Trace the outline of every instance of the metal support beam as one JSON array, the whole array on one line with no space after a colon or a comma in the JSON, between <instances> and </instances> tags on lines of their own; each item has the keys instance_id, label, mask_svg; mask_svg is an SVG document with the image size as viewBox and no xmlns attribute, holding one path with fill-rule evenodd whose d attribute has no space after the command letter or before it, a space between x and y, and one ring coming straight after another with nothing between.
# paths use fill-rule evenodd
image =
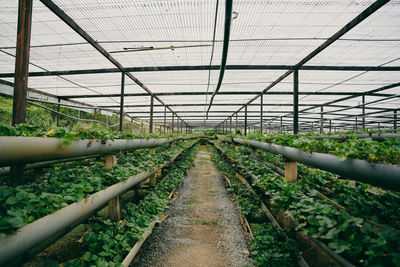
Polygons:
<instances>
[{"instance_id":1,"label":"metal support beam","mask_svg":"<svg viewBox=\"0 0 400 267\"><path fill-rule=\"evenodd\" d=\"M17 43L16 52L15 67L14 90L12 121L12 125L14 125L26 122L26 105L28 85L29 54L30 54L31 29L32 15L32 6L33 0L19 0L18 15Z\"/></svg>"},{"instance_id":2,"label":"metal support beam","mask_svg":"<svg viewBox=\"0 0 400 267\"><path fill-rule=\"evenodd\" d=\"M120 106L120 111L119 116L120 118L119 129L121 133L123 131L123 127L124 107L124 94L125 78L125 74L126 73L122 72L121 79L121 89Z\"/></svg>"},{"instance_id":3,"label":"metal support beam","mask_svg":"<svg viewBox=\"0 0 400 267\"><path fill-rule=\"evenodd\" d=\"M341 37L359 24L384 5L391 0L377 0L343 27L319 46L310 53L294 66L294 70L289 70L279 77L273 82L266 87L260 94L249 100L244 106L246 106L251 103L264 93L268 91L273 87L289 76L293 72L298 72L298 69L304 65L313 58ZM242 106L239 111L244 107Z\"/></svg>"},{"instance_id":4,"label":"metal support beam","mask_svg":"<svg viewBox=\"0 0 400 267\"><path fill-rule=\"evenodd\" d=\"M236 118L235 129L235 135L237 133L238 129L238 113L236 113L236 117L235 115Z\"/></svg>"},{"instance_id":5,"label":"metal support beam","mask_svg":"<svg viewBox=\"0 0 400 267\"><path fill-rule=\"evenodd\" d=\"M174 132L175 128L174 121L175 123L174 119L175 115L176 114L172 113L172 134Z\"/></svg>"},{"instance_id":6,"label":"metal support beam","mask_svg":"<svg viewBox=\"0 0 400 267\"><path fill-rule=\"evenodd\" d=\"M297 134L299 125L298 124L298 81L299 83L298 74L298 70L295 70L294 73L293 78L294 76L293 85L293 134Z\"/></svg>"},{"instance_id":7,"label":"metal support beam","mask_svg":"<svg viewBox=\"0 0 400 267\"><path fill-rule=\"evenodd\" d=\"M321 106L320 121L320 133L323 133L324 131L324 119L323 114L324 116L323 110L323 106Z\"/></svg>"},{"instance_id":8,"label":"metal support beam","mask_svg":"<svg viewBox=\"0 0 400 267\"><path fill-rule=\"evenodd\" d=\"M60 125L60 114L55 115L57 116L56 119L56 126L59 127ZM60 112L60 104L58 104L57 107L57 112ZM59 97L58 99L58 103L60 103L61 99ZM94 120L96 120L96 109L95 112L95 116Z\"/></svg>"},{"instance_id":9,"label":"metal support beam","mask_svg":"<svg viewBox=\"0 0 400 267\"><path fill-rule=\"evenodd\" d=\"M362 129L365 129L365 95L363 95L362 98Z\"/></svg>"},{"instance_id":10,"label":"metal support beam","mask_svg":"<svg viewBox=\"0 0 400 267\"><path fill-rule=\"evenodd\" d=\"M230 130L229 129L230 133L231 135L232 133L232 117L230 117L230 128L229 126Z\"/></svg>"},{"instance_id":11,"label":"metal support beam","mask_svg":"<svg viewBox=\"0 0 400 267\"><path fill-rule=\"evenodd\" d=\"M262 94L260 100L260 132L262 135L263 131L263 102L264 94Z\"/></svg>"},{"instance_id":12,"label":"metal support beam","mask_svg":"<svg viewBox=\"0 0 400 267\"><path fill-rule=\"evenodd\" d=\"M329 132L333 131L332 130L332 120L329 120Z\"/></svg>"},{"instance_id":13,"label":"metal support beam","mask_svg":"<svg viewBox=\"0 0 400 267\"><path fill-rule=\"evenodd\" d=\"M400 67L396 66L332 66L324 65L320 66L310 65L302 66L297 69L302 70L332 71L400 71ZM220 65L195 65L193 66L160 66L138 67L126 67L125 72L151 72L174 71L187 71L210 70L220 70ZM99 74L120 72L119 68L103 68L99 69L68 70L52 71L30 72L28 76L35 77L68 75L91 74ZM293 65L226 65L226 70L293 70L297 68ZM1 73L0 78L14 78L14 73Z\"/></svg>"},{"instance_id":14,"label":"metal support beam","mask_svg":"<svg viewBox=\"0 0 400 267\"><path fill-rule=\"evenodd\" d=\"M149 134L153 133L153 110L154 102L154 98L155 97L151 96L150 101L150 115L149 130Z\"/></svg>"},{"instance_id":15,"label":"metal support beam","mask_svg":"<svg viewBox=\"0 0 400 267\"><path fill-rule=\"evenodd\" d=\"M166 132L167 124L166 119L166 115L167 109L165 106L164 111L164 135Z\"/></svg>"},{"instance_id":16,"label":"metal support beam","mask_svg":"<svg viewBox=\"0 0 400 267\"><path fill-rule=\"evenodd\" d=\"M20 124L26 122L26 109L28 85L29 57L30 51L32 11L33 0L19 0L18 13L17 40L15 64L14 92L13 97L12 125ZM23 179L24 169L24 165L10 165L10 184L15 186L21 184Z\"/></svg>"},{"instance_id":17,"label":"metal support beam","mask_svg":"<svg viewBox=\"0 0 400 267\"><path fill-rule=\"evenodd\" d=\"M247 104L245 107L245 117L244 130L244 134L246 137L247 133Z\"/></svg>"},{"instance_id":18,"label":"metal support beam","mask_svg":"<svg viewBox=\"0 0 400 267\"><path fill-rule=\"evenodd\" d=\"M393 126L394 131L397 131L397 110L394 110L394 116L393 114L394 118L392 119L394 119Z\"/></svg>"},{"instance_id":19,"label":"metal support beam","mask_svg":"<svg viewBox=\"0 0 400 267\"><path fill-rule=\"evenodd\" d=\"M283 119L284 118L280 117L280 133L284 132L283 131Z\"/></svg>"}]
</instances>

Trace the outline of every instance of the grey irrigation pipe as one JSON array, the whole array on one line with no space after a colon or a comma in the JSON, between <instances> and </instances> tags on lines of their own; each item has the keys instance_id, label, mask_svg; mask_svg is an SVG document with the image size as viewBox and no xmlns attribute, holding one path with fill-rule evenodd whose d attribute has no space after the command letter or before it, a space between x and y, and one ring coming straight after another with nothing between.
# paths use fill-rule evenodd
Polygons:
<instances>
[{"instance_id":1,"label":"grey irrigation pipe","mask_svg":"<svg viewBox=\"0 0 400 267\"><path fill-rule=\"evenodd\" d=\"M322 153L312 152L312 153L303 151L295 148L267 143L237 138L233 138L233 142L239 144L246 145L272 153L282 155L290 160L300 162L304 164L340 175L347 178L396 191L400 191L400 168L395 166L382 164L374 164L363 160L355 159L338 160L337 156Z\"/></svg>"},{"instance_id":2,"label":"grey irrigation pipe","mask_svg":"<svg viewBox=\"0 0 400 267\"><path fill-rule=\"evenodd\" d=\"M0 239L0 267L8 263L17 264L11 261L18 261L18 257L32 250L40 250L44 248L51 243L56 240L72 225L78 225L84 221L97 211L102 208L112 199L122 194L130 188L145 180L145 179L176 160L185 150L180 150L170 161L163 164L156 169L151 171L143 172L137 175L131 177L126 180L111 186L103 190L99 191L80 201L71 204L53 213L39 219L21 228L15 233Z\"/></svg>"},{"instance_id":3,"label":"grey irrigation pipe","mask_svg":"<svg viewBox=\"0 0 400 267\"><path fill-rule=\"evenodd\" d=\"M183 137L163 138L157 139L153 138L149 139L127 139L110 141L88 140L79 140L73 141L65 146L63 146L63 139L57 138L35 137L14 137L0 137L0 167L33 162L37 162L91 155L104 155L114 153L121 151L126 151L144 148L152 148L178 140L191 139L190 137Z\"/></svg>"},{"instance_id":4,"label":"grey irrigation pipe","mask_svg":"<svg viewBox=\"0 0 400 267\"><path fill-rule=\"evenodd\" d=\"M228 50L229 46L230 30L232 18L232 4L233 0L226 0L225 5L225 23L224 38L222 56L219 79L215 90L211 97L209 106L206 113L206 117L208 120L208 114L210 109L212 105L213 100L215 96L218 92L221 86L223 79L226 66Z\"/></svg>"}]
</instances>

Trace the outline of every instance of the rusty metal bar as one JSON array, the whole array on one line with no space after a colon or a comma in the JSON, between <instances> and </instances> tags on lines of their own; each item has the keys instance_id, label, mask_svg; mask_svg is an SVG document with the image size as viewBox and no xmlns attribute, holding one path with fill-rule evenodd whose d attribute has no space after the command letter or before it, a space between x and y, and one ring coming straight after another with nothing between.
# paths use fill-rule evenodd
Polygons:
<instances>
[{"instance_id":1,"label":"rusty metal bar","mask_svg":"<svg viewBox=\"0 0 400 267\"><path fill-rule=\"evenodd\" d=\"M33 0L19 0L18 13L17 45L16 50L15 68L14 91L13 103L12 122L13 125L23 123L25 123L26 117L26 105L28 85L29 53L30 49L31 33L32 11Z\"/></svg>"}]
</instances>

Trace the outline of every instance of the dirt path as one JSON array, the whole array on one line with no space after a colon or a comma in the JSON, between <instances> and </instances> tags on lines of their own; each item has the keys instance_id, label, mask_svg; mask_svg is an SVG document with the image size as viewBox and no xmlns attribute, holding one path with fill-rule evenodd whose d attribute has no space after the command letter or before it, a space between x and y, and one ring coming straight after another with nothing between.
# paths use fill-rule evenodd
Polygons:
<instances>
[{"instance_id":1,"label":"dirt path","mask_svg":"<svg viewBox=\"0 0 400 267\"><path fill-rule=\"evenodd\" d=\"M216 169L205 146L202 146L195 159L195 165L190 171L183 186L180 190L178 197L173 203L167 214L168 218L157 228L146 242L137 256L137 261L133 266L241 266L250 263L248 256L249 252L244 233L240 224L239 212L236 207L230 200L225 189L222 184L222 177Z\"/></svg>"}]
</instances>

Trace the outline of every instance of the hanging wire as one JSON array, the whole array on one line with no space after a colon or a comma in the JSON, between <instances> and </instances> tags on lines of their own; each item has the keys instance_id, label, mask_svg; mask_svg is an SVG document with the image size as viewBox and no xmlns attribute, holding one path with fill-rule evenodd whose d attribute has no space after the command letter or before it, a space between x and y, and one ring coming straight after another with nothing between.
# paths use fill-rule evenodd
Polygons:
<instances>
[{"instance_id":1,"label":"hanging wire","mask_svg":"<svg viewBox=\"0 0 400 267\"><path fill-rule=\"evenodd\" d=\"M224 39L222 57L220 69L220 73L217 86L210 100L209 106L207 111L206 114L206 118L208 118L208 114L210 109L212 105L213 100L215 96L218 92L222 84L223 79L227 60L227 56L228 52L229 44L230 29L232 17L232 4L233 0L226 0L225 13L225 24Z\"/></svg>"},{"instance_id":2,"label":"hanging wire","mask_svg":"<svg viewBox=\"0 0 400 267\"><path fill-rule=\"evenodd\" d=\"M211 67L213 59L214 54L215 42L216 33L216 29L218 14L219 0L216 1L215 15L214 26L213 35L212 48L209 66L210 66L209 70L208 71L208 80L207 84L206 97L205 104L208 102L208 95L210 83L211 73ZM205 105L204 108L204 126L205 128L206 118L206 105Z\"/></svg>"}]
</instances>

